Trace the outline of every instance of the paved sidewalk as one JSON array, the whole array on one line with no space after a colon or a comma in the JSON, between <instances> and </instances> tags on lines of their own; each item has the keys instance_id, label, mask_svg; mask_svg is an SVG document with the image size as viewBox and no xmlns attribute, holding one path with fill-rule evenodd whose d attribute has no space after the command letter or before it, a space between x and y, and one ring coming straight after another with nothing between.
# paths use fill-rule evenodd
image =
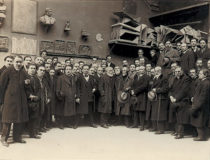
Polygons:
<instances>
[{"instance_id":1,"label":"paved sidewalk","mask_svg":"<svg viewBox=\"0 0 210 160\"><path fill-rule=\"evenodd\" d=\"M141 132L137 129L130 129L123 127L111 127L108 129L98 128L82 127L75 130L73 129L66 129L62 130L58 129L52 129L46 133L43 134L41 139L37 140L37 139L24 138L27 142L27 144L12 144L7 148L0 145L0 160L71 160L210 160L210 141L199 142L195 142L189 137L184 139L176 140L169 134L159 135L146 131Z\"/></svg>"}]
</instances>

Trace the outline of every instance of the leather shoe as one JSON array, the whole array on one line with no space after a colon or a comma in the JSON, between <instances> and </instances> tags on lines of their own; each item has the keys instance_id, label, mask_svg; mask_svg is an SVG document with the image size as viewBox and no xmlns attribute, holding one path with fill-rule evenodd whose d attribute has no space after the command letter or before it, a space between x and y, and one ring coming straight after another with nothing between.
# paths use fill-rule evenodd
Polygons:
<instances>
[{"instance_id":1,"label":"leather shoe","mask_svg":"<svg viewBox=\"0 0 210 160\"><path fill-rule=\"evenodd\" d=\"M78 127L78 125L74 125L73 128L73 129L77 129Z\"/></svg>"},{"instance_id":2,"label":"leather shoe","mask_svg":"<svg viewBox=\"0 0 210 160\"><path fill-rule=\"evenodd\" d=\"M206 141L206 139L205 138L197 137L192 140L197 141Z\"/></svg>"},{"instance_id":3,"label":"leather shoe","mask_svg":"<svg viewBox=\"0 0 210 160\"><path fill-rule=\"evenodd\" d=\"M6 139L1 139L1 142L3 146L8 147L9 147L9 144L4 140Z\"/></svg>"},{"instance_id":4,"label":"leather shoe","mask_svg":"<svg viewBox=\"0 0 210 160\"><path fill-rule=\"evenodd\" d=\"M174 132L170 134L173 136L177 136L179 134L175 132Z\"/></svg>"},{"instance_id":5,"label":"leather shoe","mask_svg":"<svg viewBox=\"0 0 210 160\"><path fill-rule=\"evenodd\" d=\"M26 143L26 141L21 139L17 140L13 140L13 143Z\"/></svg>"},{"instance_id":6,"label":"leather shoe","mask_svg":"<svg viewBox=\"0 0 210 160\"><path fill-rule=\"evenodd\" d=\"M130 128L138 128L138 125L137 125L133 124L135 125L130 126Z\"/></svg>"},{"instance_id":7,"label":"leather shoe","mask_svg":"<svg viewBox=\"0 0 210 160\"><path fill-rule=\"evenodd\" d=\"M140 129L140 131L144 131L144 127L140 127L139 131Z\"/></svg>"},{"instance_id":8,"label":"leather shoe","mask_svg":"<svg viewBox=\"0 0 210 160\"><path fill-rule=\"evenodd\" d=\"M60 124L59 129L63 129L62 130L65 128L63 127L65 126L61 125Z\"/></svg>"},{"instance_id":9,"label":"leather shoe","mask_svg":"<svg viewBox=\"0 0 210 160\"><path fill-rule=\"evenodd\" d=\"M176 139L181 139L185 136L178 134L177 135L175 138Z\"/></svg>"},{"instance_id":10,"label":"leather shoe","mask_svg":"<svg viewBox=\"0 0 210 160\"><path fill-rule=\"evenodd\" d=\"M94 128L97 128L97 126L98 125L94 124L89 125Z\"/></svg>"},{"instance_id":11,"label":"leather shoe","mask_svg":"<svg viewBox=\"0 0 210 160\"><path fill-rule=\"evenodd\" d=\"M149 132L153 132L157 130L155 128L151 128L150 130L149 128Z\"/></svg>"},{"instance_id":12,"label":"leather shoe","mask_svg":"<svg viewBox=\"0 0 210 160\"><path fill-rule=\"evenodd\" d=\"M108 125L105 124L103 125L100 126L104 128L109 128Z\"/></svg>"},{"instance_id":13,"label":"leather shoe","mask_svg":"<svg viewBox=\"0 0 210 160\"><path fill-rule=\"evenodd\" d=\"M40 132L44 132L45 134L46 131L43 127L40 131Z\"/></svg>"},{"instance_id":14,"label":"leather shoe","mask_svg":"<svg viewBox=\"0 0 210 160\"><path fill-rule=\"evenodd\" d=\"M35 135L31 135L30 138L40 139L42 137Z\"/></svg>"},{"instance_id":15,"label":"leather shoe","mask_svg":"<svg viewBox=\"0 0 210 160\"><path fill-rule=\"evenodd\" d=\"M42 133L38 132L37 135L42 135Z\"/></svg>"},{"instance_id":16,"label":"leather shoe","mask_svg":"<svg viewBox=\"0 0 210 160\"><path fill-rule=\"evenodd\" d=\"M164 134L164 131L156 131L155 134Z\"/></svg>"}]
</instances>

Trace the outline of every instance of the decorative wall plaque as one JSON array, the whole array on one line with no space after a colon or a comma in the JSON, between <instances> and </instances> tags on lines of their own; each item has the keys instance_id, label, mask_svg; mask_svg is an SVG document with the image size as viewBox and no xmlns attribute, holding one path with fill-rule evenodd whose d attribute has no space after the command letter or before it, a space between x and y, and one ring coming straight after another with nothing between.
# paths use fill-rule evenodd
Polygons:
<instances>
[{"instance_id":1,"label":"decorative wall plaque","mask_svg":"<svg viewBox=\"0 0 210 160\"><path fill-rule=\"evenodd\" d=\"M91 53L91 47L88 45L80 45L79 48L79 54L82 55L90 55Z\"/></svg>"},{"instance_id":2,"label":"decorative wall plaque","mask_svg":"<svg viewBox=\"0 0 210 160\"><path fill-rule=\"evenodd\" d=\"M37 52L37 40L33 39L25 38L26 37L20 38L13 37L12 40L12 53L17 54L26 54L35 55L37 54L36 50Z\"/></svg>"},{"instance_id":3,"label":"decorative wall plaque","mask_svg":"<svg viewBox=\"0 0 210 160\"><path fill-rule=\"evenodd\" d=\"M8 37L0 36L0 51L3 52L8 52L9 44L9 38Z\"/></svg>"},{"instance_id":4,"label":"decorative wall plaque","mask_svg":"<svg viewBox=\"0 0 210 160\"><path fill-rule=\"evenodd\" d=\"M54 42L50 41L41 41L40 44L40 51L46 50L48 53L54 53Z\"/></svg>"},{"instance_id":5,"label":"decorative wall plaque","mask_svg":"<svg viewBox=\"0 0 210 160\"><path fill-rule=\"evenodd\" d=\"M67 41L66 44L66 53L69 54L76 54L76 42L72 41Z\"/></svg>"},{"instance_id":6,"label":"decorative wall plaque","mask_svg":"<svg viewBox=\"0 0 210 160\"><path fill-rule=\"evenodd\" d=\"M65 54L66 49L65 46L65 41L61 40L55 40L54 45L54 53Z\"/></svg>"},{"instance_id":7,"label":"decorative wall plaque","mask_svg":"<svg viewBox=\"0 0 210 160\"><path fill-rule=\"evenodd\" d=\"M37 32L37 3L36 1L26 0L13 0L12 22L12 31L14 32L30 34L36 34Z\"/></svg>"}]
</instances>

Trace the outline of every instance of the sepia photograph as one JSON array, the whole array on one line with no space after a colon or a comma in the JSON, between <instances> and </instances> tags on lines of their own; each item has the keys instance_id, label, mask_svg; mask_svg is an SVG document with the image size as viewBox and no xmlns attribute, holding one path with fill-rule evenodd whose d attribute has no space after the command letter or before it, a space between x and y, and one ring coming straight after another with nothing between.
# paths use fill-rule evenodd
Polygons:
<instances>
[{"instance_id":1,"label":"sepia photograph","mask_svg":"<svg viewBox=\"0 0 210 160\"><path fill-rule=\"evenodd\" d=\"M0 0L0 160L210 160L210 0Z\"/></svg>"}]
</instances>

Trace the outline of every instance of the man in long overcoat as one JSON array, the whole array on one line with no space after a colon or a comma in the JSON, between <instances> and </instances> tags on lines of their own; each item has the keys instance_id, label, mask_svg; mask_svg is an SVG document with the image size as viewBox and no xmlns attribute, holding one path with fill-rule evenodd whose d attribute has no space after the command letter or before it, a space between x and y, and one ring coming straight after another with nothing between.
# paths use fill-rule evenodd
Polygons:
<instances>
[{"instance_id":1,"label":"man in long overcoat","mask_svg":"<svg viewBox=\"0 0 210 160\"><path fill-rule=\"evenodd\" d=\"M14 57L10 56L6 56L4 59L4 65L0 70L0 77L3 72L5 70L10 66L13 64ZM0 112L0 133L2 129L2 123L1 122L2 116ZM1 85L0 87L0 92L1 90ZM0 94L2 93L1 91Z\"/></svg>"},{"instance_id":2,"label":"man in long overcoat","mask_svg":"<svg viewBox=\"0 0 210 160\"><path fill-rule=\"evenodd\" d=\"M99 89L101 96L99 100L99 104L98 111L100 114L100 122L102 127L107 128L108 128L108 120L112 111L112 106L114 99L114 81L113 77L114 71L112 67L107 67L106 70L106 74L104 75L99 83Z\"/></svg>"},{"instance_id":3,"label":"man in long overcoat","mask_svg":"<svg viewBox=\"0 0 210 160\"><path fill-rule=\"evenodd\" d=\"M60 129L63 129L63 124L62 126L60 122L63 120L61 120L59 115L62 114L62 109L59 108L62 108L64 102L61 98L60 100L60 96L58 96L55 92L54 108L54 114L56 122L56 123ZM54 64L55 68L55 75L53 81L54 88L56 91L57 86L57 82L59 77L63 75L63 73L61 71L62 67L60 62L58 62Z\"/></svg>"},{"instance_id":4,"label":"man in long overcoat","mask_svg":"<svg viewBox=\"0 0 210 160\"><path fill-rule=\"evenodd\" d=\"M127 128L128 127L129 127L130 118L131 112L130 108L131 104L130 101L130 97L127 102L123 103L117 100L117 104L116 108L115 113L118 117L119 121L123 120L123 121ZM117 96L116 94L117 98L121 92L120 91L124 92L128 92L130 90L131 86L133 80L131 79L130 78L128 74L128 67L123 67L122 70L122 75L120 77L119 81L118 86L115 86L116 90L116 91ZM128 94L130 94L129 92Z\"/></svg>"},{"instance_id":5,"label":"man in long overcoat","mask_svg":"<svg viewBox=\"0 0 210 160\"><path fill-rule=\"evenodd\" d=\"M153 79L152 91L156 93L156 97L155 100L152 101L152 106L151 117L153 128L149 131L155 131L157 130L156 134L163 134L165 130L165 124L167 120L168 112L168 80L167 78L163 76L161 67L157 66L159 67L155 67L155 75Z\"/></svg>"},{"instance_id":6,"label":"man in long overcoat","mask_svg":"<svg viewBox=\"0 0 210 160\"><path fill-rule=\"evenodd\" d=\"M72 67L70 66L66 66L64 72L65 70L65 74L64 74L58 78L57 86L56 90L57 96L62 96L59 98L63 99L64 102L60 109L63 110L60 115L61 119L62 119L61 123L63 123L60 125L64 125L64 121L66 122L66 126L70 126L75 127L76 109L76 101L75 103L76 95L76 81L75 77L72 72ZM70 124L72 119L72 121L75 121L71 124Z\"/></svg>"},{"instance_id":7,"label":"man in long overcoat","mask_svg":"<svg viewBox=\"0 0 210 160\"><path fill-rule=\"evenodd\" d=\"M83 65L82 68L82 74L78 75L77 80L77 84L76 82L77 88L77 93L76 102L79 103L79 104L76 111L78 115L77 116L77 125L79 124L80 116L88 115L90 124L90 126L95 128L97 127L95 123L94 116L95 109L94 100L94 93L96 90L96 88L93 76L89 75L89 65Z\"/></svg>"},{"instance_id":8,"label":"man in long overcoat","mask_svg":"<svg viewBox=\"0 0 210 160\"><path fill-rule=\"evenodd\" d=\"M210 58L210 49L208 47L206 40L202 39L200 41L200 47L201 47L200 51L199 58L201 58L203 62L203 66L206 67L207 67L207 62Z\"/></svg>"},{"instance_id":9,"label":"man in long overcoat","mask_svg":"<svg viewBox=\"0 0 210 160\"><path fill-rule=\"evenodd\" d=\"M1 141L4 146L8 146L7 140L9 136L11 124L13 123L13 138L14 142L25 143L21 136L21 127L23 123L28 121L28 110L27 99L25 89L25 84L30 82L27 80L27 76L25 72L21 69L23 60L21 56L16 56L14 59L14 65L5 70L2 74L0 79L1 91L2 93L0 99L0 104L3 105L2 112L2 124L3 122L2 136Z\"/></svg>"},{"instance_id":10,"label":"man in long overcoat","mask_svg":"<svg viewBox=\"0 0 210 160\"><path fill-rule=\"evenodd\" d=\"M189 113L188 111L190 106L190 102L189 87L191 82L189 77L187 76L183 73L183 69L181 67L177 67L175 71L175 77L174 82L170 90L169 99L170 97L171 104L170 102L170 107L174 109L176 114L177 124L177 134L175 138L178 139L183 138L184 134L184 125L186 124L190 124L190 118Z\"/></svg>"},{"instance_id":11,"label":"man in long overcoat","mask_svg":"<svg viewBox=\"0 0 210 160\"><path fill-rule=\"evenodd\" d=\"M133 126L131 127L138 127L140 120L140 129L141 131L144 130L145 117L146 113L147 99L147 94L149 81L149 77L147 76L145 72L145 67L140 65L139 70L134 78L134 80L132 86L131 95L135 95L137 99L137 103L135 104L133 104L134 115Z\"/></svg>"},{"instance_id":12,"label":"man in long overcoat","mask_svg":"<svg viewBox=\"0 0 210 160\"><path fill-rule=\"evenodd\" d=\"M46 115L44 114L46 109L46 105L48 105L50 103L51 95L49 91L49 90L46 79L44 77L45 71L45 67L43 66L38 66L37 71L37 77L39 81L41 87L40 92L41 96L40 97L40 103L39 116L39 120L37 122L37 129L42 132L46 132L47 130L46 125L47 127Z\"/></svg>"},{"instance_id":13,"label":"man in long overcoat","mask_svg":"<svg viewBox=\"0 0 210 160\"><path fill-rule=\"evenodd\" d=\"M28 71L27 69L28 75L28 77L30 81L30 85L29 83L26 87L27 100L28 104L29 120L27 124L29 134L30 138L40 138L38 135L37 137L36 124L39 119L40 102L41 96L41 86L39 82L39 80L36 75L36 64L31 63L31 64L28 65Z\"/></svg>"},{"instance_id":14,"label":"man in long overcoat","mask_svg":"<svg viewBox=\"0 0 210 160\"><path fill-rule=\"evenodd\" d=\"M101 80L103 73L103 68L99 66L97 69L97 71L95 75L94 76L96 87L96 91L94 92L95 100L95 119L98 124L99 120L99 117L100 115L98 111L99 101L100 95L101 97L99 89L99 83Z\"/></svg>"},{"instance_id":15,"label":"man in long overcoat","mask_svg":"<svg viewBox=\"0 0 210 160\"><path fill-rule=\"evenodd\" d=\"M205 129L209 116L209 107L210 103L209 99L210 93L210 86L208 78L207 80L208 74L208 70L206 69L202 69L199 73L199 77L200 81L199 81L194 94L192 101L192 106L190 110L191 116L191 124L195 127L196 127L198 135L196 138L193 139L196 141L202 141L206 139L205 134Z\"/></svg>"},{"instance_id":16,"label":"man in long overcoat","mask_svg":"<svg viewBox=\"0 0 210 160\"><path fill-rule=\"evenodd\" d=\"M186 43L182 43L181 46L181 52L182 50L180 57L180 65L183 70L185 74L188 74L190 69L194 68L195 66L195 56L193 52L189 49L188 50L187 45Z\"/></svg>"}]
</instances>

